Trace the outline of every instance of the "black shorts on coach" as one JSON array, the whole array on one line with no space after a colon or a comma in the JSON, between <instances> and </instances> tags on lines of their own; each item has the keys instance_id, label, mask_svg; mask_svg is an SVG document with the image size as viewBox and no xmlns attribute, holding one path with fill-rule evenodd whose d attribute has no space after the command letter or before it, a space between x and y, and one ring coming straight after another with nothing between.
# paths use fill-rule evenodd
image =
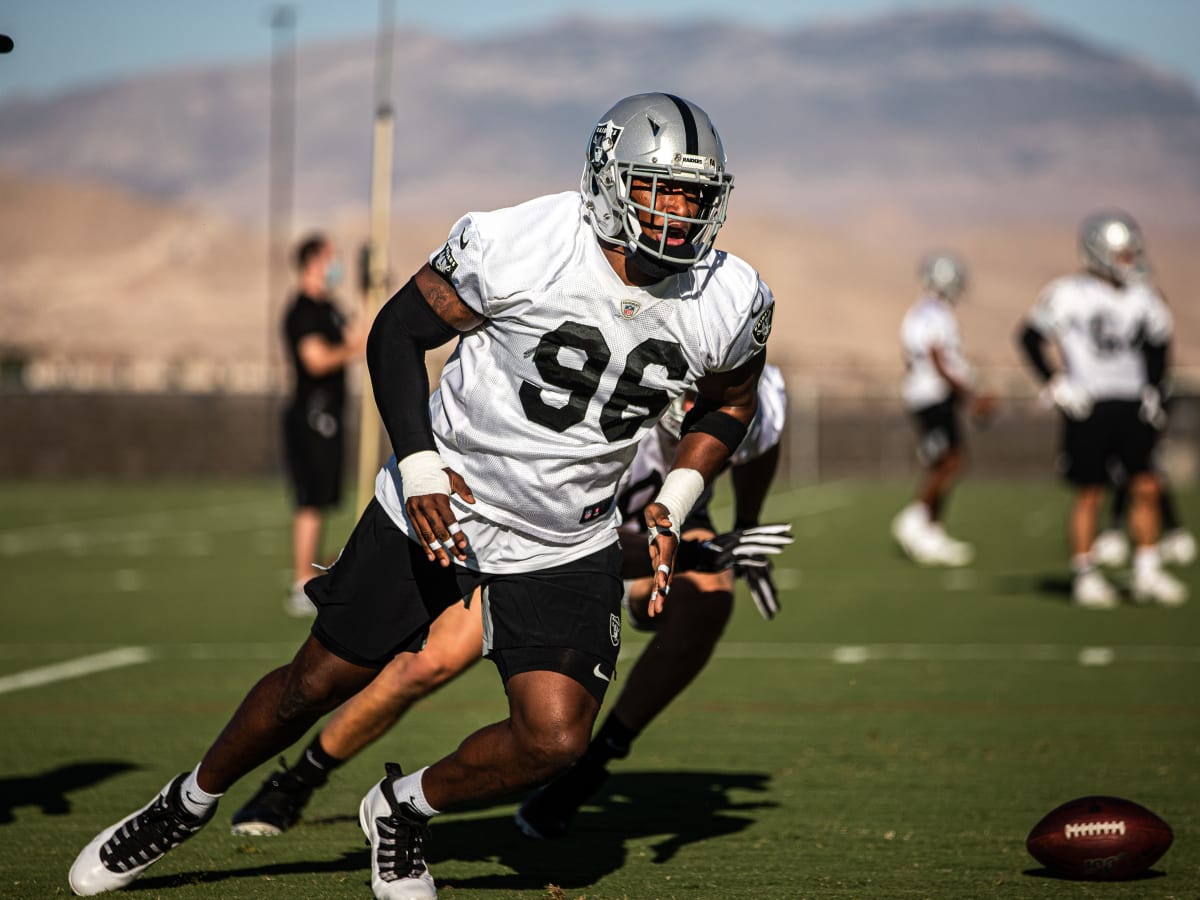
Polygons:
<instances>
[{"instance_id":1,"label":"black shorts on coach","mask_svg":"<svg viewBox=\"0 0 1200 900\"><path fill-rule=\"evenodd\" d=\"M307 416L303 410L288 409L283 416L283 440L286 465L296 508L330 508L340 504L343 474L344 440L340 421L329 412L319 416Z\"/></svg>"}]
</instances>

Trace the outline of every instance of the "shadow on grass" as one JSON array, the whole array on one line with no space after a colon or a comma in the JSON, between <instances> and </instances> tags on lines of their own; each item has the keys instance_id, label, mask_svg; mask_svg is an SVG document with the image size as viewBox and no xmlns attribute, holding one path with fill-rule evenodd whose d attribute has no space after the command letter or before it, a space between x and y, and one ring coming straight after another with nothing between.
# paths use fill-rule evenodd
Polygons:
<instances>
[{"instance_id":1,"label":"shadow on grass","mask_svg":"<svg viewBox=\"0 0 1200 900\"><path fill-rule=\"evenodd\" d=\"M1066 881L1081 881L1085 879L1076 879L1047 868L1025 869L1022 874L1029 877ZM1149 869L1137 875L1127 878L1119 879L1087 880L1093 883L1129 882L1150 880L1165 877L1167 873L1153 869Z\"/></svg>"},{"instance_id":2,"label":"shadow on grass","mask_svg":"<svg viewBox=\"0 0 1200 900\"><path fill-rule=\"evenodd\" d=\"M93 761L66 765L42 774L33 776L0 778L0 826L15 822L14 810L21 807L38 807L44 815L65 815L71 812L71 805L68 794L94 785L120 774L138 768L135 764L127 762L107 761Z\"/></svg>"},{"instance_id":3,"label":"shadow on grass","mask_svg":"<svg viewBox=\"0 0 1200 900\"><path fill-rule=\"evenodd\" d=\"M531 890L554 884L567 889L590 885L625 865L628 840L659 838L651 847L653 864L668 863L684 846L739 832L754 824L753 812L778 805L767 799L738 800L729 795L735 790L763 794L770 790L770 776L762 773L689 772L685 773L631 772L614 774L598 794L577 816L569 836L550 843L527 839L518 832L509 813L475 818L446 817L434 823L427 857L436 880L444 887ZM140 879L127 890L159 890L194 883L209 883L238 878L361 871L369 879L370 858L366 848L343 852L338 859L316 862L292 862ZM439 875L438 864L451 861L489 863L507 871L462 878ZM336 815L305 824L321 827L350 818Z\"/></svg>"}]
</instances>

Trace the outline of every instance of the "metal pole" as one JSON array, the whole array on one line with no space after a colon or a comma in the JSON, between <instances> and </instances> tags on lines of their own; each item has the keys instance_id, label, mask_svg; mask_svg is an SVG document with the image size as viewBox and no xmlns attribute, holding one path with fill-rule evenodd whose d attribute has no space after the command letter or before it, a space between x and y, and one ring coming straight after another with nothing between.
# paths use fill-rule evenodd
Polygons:
<instances>
[{"instance_id":1,"label":"metal pole","mask_svg":"<svg viewBox=\"0 0 1200 900\"><path fill-rule=\"evenodd\" d=\"M265 384L269 407L274 414L278 403L279 371L282 360L279 336L278 310L285 289L287 247L291 237L294 175L295 45L294 39L295 9L291 4L271 8L272 52L269 95L267 286ZM267 415L269 431L268 446L276 446L278 431L278 414Z\"/></svg>"},{"instance_id":2,"label":"metal pole","mask_svg":"<svg viewBox=\"0 0 1200 900\"><path fill-rule=\"evenodd\" d=\"M368 284L364 312L367 322L371 322L386 298L388 282L393 146L393 116L390 97L392 47L394 42L393 17L393 0L380 0L380 25L377 44L372 178L371 182ZM374 481L380 462L381 423L375 406L369 372L364 369L360 416L357 492L357 509L361 513L374 494Z\"/></svg>"}]
</instances>

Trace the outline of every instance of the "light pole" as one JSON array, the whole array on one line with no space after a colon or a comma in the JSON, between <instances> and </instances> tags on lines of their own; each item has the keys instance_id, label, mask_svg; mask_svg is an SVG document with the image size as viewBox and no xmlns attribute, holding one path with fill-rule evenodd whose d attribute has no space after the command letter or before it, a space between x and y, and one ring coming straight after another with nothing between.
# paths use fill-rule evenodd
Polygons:
<instances>
[{"instance_id":1,"label":"light pole","mask_svg":"<svg viewBox=\"0 0 1200 900\"><path fill-rule=\"evenodd\" d=\"M271 8L272 51L269 88L267 289L267 328L266 385L269 396L277 396L278 364L280 357L277 323L277 305L284 290L287 246L291 236L294 185L295 103L295 81L296 59L294 34L296 15L294 5L284 4ZM273 416L269 417L272 430L278 424Z\"/></svg>"},{"instance_id":2,"label":"light pole","mask_svg":"<svg viewBox=\"0 0 1200 900\"><path fill-rule=\"evenodd\" d=\"M380 24L377 38L373 156L370 202L370 230L367 258L367 287L364 312L367 322L371 322L384 301L388 286L388 246L390 238L391 197L394 123L390 97L392 48L394 41L393 18L393 0L380 0ZM375 475L379 467L381 424L374 402L369 372L364 369L360 416L358 473L356 498L358 512L362 512L374 494Z\"/></svg>"}]
</instances>

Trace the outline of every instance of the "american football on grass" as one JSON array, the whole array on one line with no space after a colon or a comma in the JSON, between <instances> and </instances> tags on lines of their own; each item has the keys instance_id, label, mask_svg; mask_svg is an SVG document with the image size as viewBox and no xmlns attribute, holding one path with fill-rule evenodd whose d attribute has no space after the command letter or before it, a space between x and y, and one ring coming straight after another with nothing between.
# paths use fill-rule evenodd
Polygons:
<instances>
[{"instance_id":1,"label":"american football on grass","mask_svg":"<svg viewBox=\"0 0 1200 900\"><path fill-rule=\"evenodd\" d=\"M1174 838L1169 825L1150 810L1130 800L1107 796L1086 796L1064 803L1044 816L1029 833L1026 843L1029 853L1046 868L1068 878L1084 880L1115 880L1132 878L1144 872L1166 852Z\"/></svg>"}]
</instances>

